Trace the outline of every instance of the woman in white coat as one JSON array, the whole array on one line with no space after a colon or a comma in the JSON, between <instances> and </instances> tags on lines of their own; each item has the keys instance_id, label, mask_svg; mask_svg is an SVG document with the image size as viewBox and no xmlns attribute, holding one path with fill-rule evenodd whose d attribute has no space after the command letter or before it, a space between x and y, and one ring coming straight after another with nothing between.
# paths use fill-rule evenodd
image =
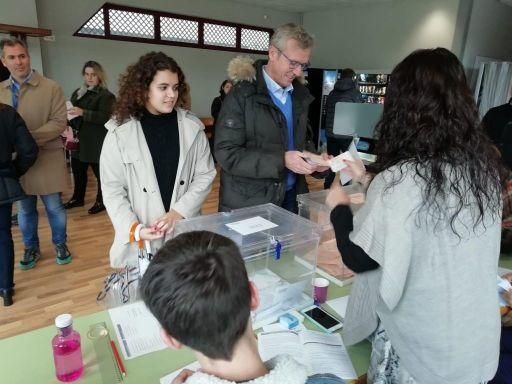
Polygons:
<instances>
[{"instance_id":1,"label":"woman in white coat","mask_svg":"<svg viewBox=\"0 0 512 384\"><path fill-rule=\"evenodd\" d=\"M189 98L188 89L183 72L174 60L161 52L151 52L139 58L138 62L128 67L120 79L119 96L115 105L113 118L105 125L108 131L103 146L100 159L100 171L104 202L115 230L115 238L110 251L111 267L118 268L137 263L137 240L150 240L154 251L161 246L167 234L172 231L177 220L199 215L202 204L210 191L216 172L203 125L200 120L188 111L182 108Z\"/></svg>"}]
</instances>

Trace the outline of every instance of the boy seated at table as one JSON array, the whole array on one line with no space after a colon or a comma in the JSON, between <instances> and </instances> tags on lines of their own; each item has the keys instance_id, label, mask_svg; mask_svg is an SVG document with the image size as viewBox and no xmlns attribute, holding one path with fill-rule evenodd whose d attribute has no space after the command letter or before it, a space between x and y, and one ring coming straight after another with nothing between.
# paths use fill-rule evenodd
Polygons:
<instances>
[{"instance_id":1,"label":"boy seated at table","mask_svg":"<svg viewBox=\"0 0 512 384\"><path fill-rule=\"evenodd\" d=\"M185 345L193 350L201 367L197 372L184 369L172 383L203 384L211 383L219 384L252 382L252 384L344 384L343 380L330 374L308 376L306 368L287 355L280 356L263 363L258 351L257 341L251 325L250 311L257 309L259 302L257 288L249 280L243 259L236 244L226 237L207 231L196 231L182 234L168 241L155 255L143 277L140 289L144 302L162 326L162 338L170 348L178 349Z\"/></svg>"}]
</instances>

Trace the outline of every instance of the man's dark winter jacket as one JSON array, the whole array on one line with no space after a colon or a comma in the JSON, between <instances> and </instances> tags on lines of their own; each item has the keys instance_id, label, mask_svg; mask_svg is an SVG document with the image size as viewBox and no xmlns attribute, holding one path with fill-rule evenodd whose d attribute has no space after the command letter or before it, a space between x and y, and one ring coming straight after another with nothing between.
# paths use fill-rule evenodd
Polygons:
<instances>
[{"instance_id":1,"label":"man's dark winter jacket","mask_svg":"<svg viewBox=\"0 0 512 384\"><path fill-rule=\"evenodd\" d=\"M20 185L18 178L22 175L33 165L36 160L38 152L38 147L20 115L11 107L0 103L0 205L13 202L24 198L25 194ZM13 153L16 153L14 161L13 158Z\"/></svg>"},{"instance_id":2,"label":"man's dark winter jacket","mask_svg":"<svg viewBox=\"0 0 512 384\"><path fill-rule=\"evenodd\" d=\"M233 89L226 97L216 125L215 140L215 156L222 169L219 202L219 211L223 211L266 203L281 205L285 195L287 170L284 161L284 155L287 150L287 126L285 117L271 99L262 73L263 61L254 62L247 58L236 57L229 65L229 73L234 83ZM313 98L305 86L296 79L293 83L294 90L292 94L295 149L299 151L305 150L314 151L311 132L308 122L308 109ZM308 192L306 181L304 175L297 175L296 187L299 194Z\"/></svg>"}]
</instances>

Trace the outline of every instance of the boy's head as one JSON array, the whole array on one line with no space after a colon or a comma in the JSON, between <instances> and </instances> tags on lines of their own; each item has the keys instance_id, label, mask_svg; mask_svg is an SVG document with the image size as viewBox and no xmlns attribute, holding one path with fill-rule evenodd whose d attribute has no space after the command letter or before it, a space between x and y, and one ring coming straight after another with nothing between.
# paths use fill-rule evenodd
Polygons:
<instances>
[{"instance_id":1,"label":"boy's head","mask_svg":"<svg viewBox=\"0 0 512 384\"><path fill-rule=\"evenodd\" d=\"M212 359L230 360L235 345L247 328L251 310L257 303L256 293L250 285L244 263L237 246L233 241L223 236L207 231L196 231L182 234L167 242L155 255L143 277L140 289L144 302L162 326L169 339L177 344L183 344Z\"/></svg>"}]
</instances>

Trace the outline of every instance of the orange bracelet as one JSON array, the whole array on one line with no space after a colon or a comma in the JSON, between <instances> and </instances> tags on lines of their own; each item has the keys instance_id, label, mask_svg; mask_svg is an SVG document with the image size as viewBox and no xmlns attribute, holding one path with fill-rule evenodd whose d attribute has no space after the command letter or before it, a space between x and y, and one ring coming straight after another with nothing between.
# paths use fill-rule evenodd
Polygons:
<instances>
[{"instance_id":1,"label":"orange bracelet","mask_svg":"<svg viewBox=\"0 0 512 384\"><path fill-rule=\"evenodd\" d=\"M138 222L133 222L130 228L129 235L129 241L130 243L135 241L135 231L136 229L139 224Z\"/></svg>"}]
</instances>

